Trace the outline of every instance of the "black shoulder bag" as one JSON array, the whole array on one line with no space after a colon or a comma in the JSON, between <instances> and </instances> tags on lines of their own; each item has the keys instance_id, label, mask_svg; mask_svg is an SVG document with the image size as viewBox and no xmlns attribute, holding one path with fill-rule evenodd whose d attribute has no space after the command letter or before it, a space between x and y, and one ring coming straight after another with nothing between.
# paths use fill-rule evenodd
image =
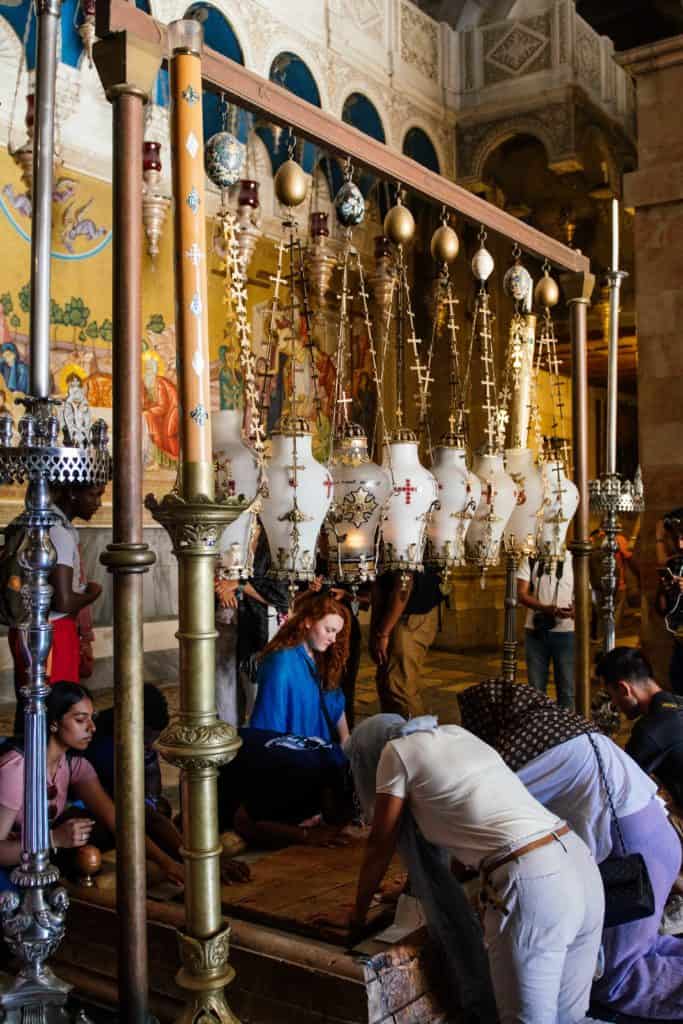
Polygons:
<instances>
[{"instance_id":1,"label":"black shoulder bag","mask_svg":"<svg viewBox=\"0 0 683 1024\"><path fill-rule=\"evenodd\" d=\"M655 899L646 863L642 855L638 853L627 854L623 835L615 810L611 790L599 750L591 735L587 734L597 760L600 778L608 800L611 815L622 850L621 856L613 852L598 865L602 878L605 894L605 914L604 927L608 928L652 916L655 910Z\"/></svg>"}]
</instances>

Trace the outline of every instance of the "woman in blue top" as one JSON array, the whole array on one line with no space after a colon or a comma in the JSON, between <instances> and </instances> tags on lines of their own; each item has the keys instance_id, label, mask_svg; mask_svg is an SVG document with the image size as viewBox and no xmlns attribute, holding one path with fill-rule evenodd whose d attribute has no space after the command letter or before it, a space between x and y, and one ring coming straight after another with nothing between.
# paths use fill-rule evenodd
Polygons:
<instances>
[{"instance_id":1,"label":"woman in blue top","mask_svg":"<svg viewBox=\"0 0 683 1024\"><path fill-rule=\"evenodd\" d=\"M343 692L339 689L339 680L349 652L349 613L346 608L327 594L308 591L297 598L291 615L264 650L257 678L258 693L250 722L252 728L319 738L329 742L344 743L349 736Z\"/></svg>"}]
</instances>

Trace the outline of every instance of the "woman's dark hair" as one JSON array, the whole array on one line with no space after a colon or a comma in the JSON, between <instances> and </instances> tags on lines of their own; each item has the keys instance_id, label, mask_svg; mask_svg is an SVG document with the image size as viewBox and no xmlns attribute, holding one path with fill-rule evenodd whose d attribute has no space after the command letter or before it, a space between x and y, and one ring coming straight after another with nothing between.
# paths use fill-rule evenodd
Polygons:
<instances>
[{"instance_id":1,"label":"woman's dark hair","mask_svg":"<svg viewBox=\"0 0 683 1024\"><path fill-rule=\"evenodd\" d=\"M634 684L642 684L653 678L653 668L641 649L623 646L615 648L603 656L596 665L596 675L603 681L606 686L616 688L620 681L624 681Z\"/></svg>"},{"instance_id":2,"label":"woman's dark hair","mask_svg":"<svg viewBox=\"0 0 683 1024\"><path fill-rule=\"evenodd\" d=\"M47 722L48 728L53 724L58 724L73 706L85 699L93 700L90 691L82 685L66 681L59 681L52 685L46 701Z\"/></svg>"},{"instance_id":3,"label":"woman's dark hair","mask_svg":"<svg viewBox=\"0 0 683 1024\"><path fill-rule=\"evenodd\" d=\"M160 732L168 726L169 718L168 704L166 698L159 688L151 683L144 684L144 725L149 729Z\"/></svg>"}]
</instances>

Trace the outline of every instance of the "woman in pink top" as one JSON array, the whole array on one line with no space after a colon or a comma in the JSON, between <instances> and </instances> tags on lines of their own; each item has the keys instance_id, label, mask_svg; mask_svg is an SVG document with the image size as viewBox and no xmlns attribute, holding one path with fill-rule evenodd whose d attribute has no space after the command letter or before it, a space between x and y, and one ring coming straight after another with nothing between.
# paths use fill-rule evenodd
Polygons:
<instances>
[{"instance_id":1,"label":"woman in pink top","mask_svg":"<svg viewBox=\"0 0 683 1024\"><path fill-rule=\"evenodd\" d=\"M95 732L94 710L91 696L86 688L72 682L58 682L52 688L46 702L48 732L47 769L48 814L51 822L50 841L54 851L76 848L87 844L96 821L111 834L115 835L115 813L112 801L101 785L93 767L79 753L87 748ZM23 819L24 752L18 745L7 750L0 758L0 868L5 876L3 889L8 885L7 871L19 863L21 850L21 830ZM183 867L147 839L147 856L160 865L169 878L180 883L183 879ZM87 809L87 815L60 820L69 799L81 800Z\"/></svg>"}]
</instances>

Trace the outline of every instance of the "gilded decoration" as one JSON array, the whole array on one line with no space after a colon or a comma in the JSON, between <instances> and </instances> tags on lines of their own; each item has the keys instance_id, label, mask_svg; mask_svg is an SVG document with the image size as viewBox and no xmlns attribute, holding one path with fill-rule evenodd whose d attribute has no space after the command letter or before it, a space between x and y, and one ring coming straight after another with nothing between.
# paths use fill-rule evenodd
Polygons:
<instances>
[{"instance_id":1,"label":"gilded decoration","mask_svg":"<svg viewBox=\"0 0 683 1024\"><path fill-rule=\"evenodd\" d=\"M374 496L365 487L361 486L356 490L350 492L345 495L339 511L341 521L350 522L357 528L370 520L377 506L377 502Z\"/></svg>"},{"instance_id":2,"label":"gilded decoration","mask_svg":"<svg viewBox=\"0 0 683 1024\"><path fill-rule=\"evenodd\" d=\"M234 727L220 720L200 725L187 722L186 717L173 719L160 736L158 746L165 760L186 771L198 771L213 770L232 760L240 746L241 742Z\"/></svg>"}]
</instances>

